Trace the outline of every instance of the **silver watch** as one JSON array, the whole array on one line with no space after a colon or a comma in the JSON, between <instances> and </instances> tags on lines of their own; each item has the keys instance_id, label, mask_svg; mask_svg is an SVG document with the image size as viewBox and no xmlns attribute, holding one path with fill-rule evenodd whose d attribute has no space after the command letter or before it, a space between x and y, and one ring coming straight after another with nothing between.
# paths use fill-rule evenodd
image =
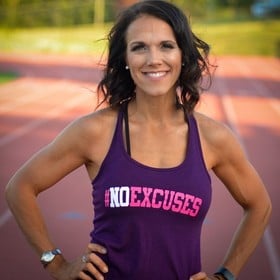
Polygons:
<instances>
[{"instance_id":1,"label":"silver watch","mask_svg":"<svg viewBox=\"0 0 280 280\"><path fill-rule=\"evenodd\" d=\"M49 251L44 252L41 257L41 263L45 266L46 266L53 261L56 255L61 255L62 253L60 249L56 248L56 249Z\"/></svg>"}]
</instances>

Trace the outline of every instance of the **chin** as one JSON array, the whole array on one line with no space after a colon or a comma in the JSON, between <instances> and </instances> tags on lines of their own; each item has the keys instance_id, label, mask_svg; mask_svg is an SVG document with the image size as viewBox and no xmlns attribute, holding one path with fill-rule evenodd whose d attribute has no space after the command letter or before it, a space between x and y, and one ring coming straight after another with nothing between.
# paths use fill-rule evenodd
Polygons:
<instances>
[{"instance_id":1,"label":"chin","mask_svg":"<svg viewBox=\"0 0 280 280\"><path fill-rule=\"evenodd\" d=\"M162 97L167 95L167 93L165 92L146 92L145 94L146 96L155 97Z\"/></svg>"},{"instance_id":2,"label":"chin","mask_svg":"<svg viewBox=\"0 0 280 280\"><path fill-rule=\"evenodd\" d=\"M150 88L146 90L144 89L138 91L140 94L140 92L144 94L142 95L153 97L161 97L169 95L173 91L169 89L158 89L158 88L154 90ZM176 95L176 90L174 90L174 95Z\"/></svg>"}]
</instances>

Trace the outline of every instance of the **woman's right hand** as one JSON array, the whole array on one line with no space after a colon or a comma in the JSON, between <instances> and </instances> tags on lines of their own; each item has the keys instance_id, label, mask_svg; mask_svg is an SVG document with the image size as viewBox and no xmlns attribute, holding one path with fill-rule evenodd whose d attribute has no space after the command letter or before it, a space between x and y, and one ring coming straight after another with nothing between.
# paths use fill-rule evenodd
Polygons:
<instances>
[{"instance_id":1,"label":"woman's right hand","mask_svg":"<svg viewBox=\"0 0 280 280\"><path fill-rule=\"evenodd\" d=\"M100 257L95 253L105 254L107 253L105 248L102 246L94 243L90 243L87 247L85 254L81 257L75 261L71 263L64 261L54 268L55 267L51 264L47 266L47 269L55 280L74 280L78 279L85 280L103 280L104 278L103 274L108 272L108 267Z\"/></svg>"},{"instance_id":2,"label":"woman's right hand","mask_svg":"<svg viewBox=\"0 0 280 280\"><path fill-rule=\"evenodd\" d=\"M196 274L191 276L192 277L188 280L220 280L221 278L217 276L213 275L214 276L206 276L208 275L204 272L200 272Z\"/></svg>"}]
</instances>

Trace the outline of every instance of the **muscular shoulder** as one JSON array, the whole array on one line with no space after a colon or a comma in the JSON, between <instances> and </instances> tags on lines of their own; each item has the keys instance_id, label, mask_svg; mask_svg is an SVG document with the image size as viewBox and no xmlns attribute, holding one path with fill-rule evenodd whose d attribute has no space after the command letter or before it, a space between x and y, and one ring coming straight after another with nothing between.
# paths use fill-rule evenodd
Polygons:
<instances>
[{"instance_id":1,"label":"muscular shoulder","mask_svg":"<svg viewBox=\"0 0 280 280\"><path fill-rule=\"evenodd\" d=\"M73 127L79 130L79 131L83 136L87 138L88 136L92 141L92 138L97 139L107 133L111 133L111 131L115 125L117 117L117 111L110 108L106 108L82 117L78 119L73 123Z\"/></svg>"},{"instance_id":2,"label":"muscular shoulder","mask_svg":"<svg viewBox=\"0 0 280 280\"><path fill-rule=\"evenodd\" d=\"M201 136L206 139L208 143L215 146L220 144L226 140L227 138L232 136L232 133L230 129L224 124L206 116L200 113L194 113L195 118L197 121L199 128Z\"/></svg>"},{"instance_id":3,"label":"muscular shoulder","mask_svg":"<svg viewBox=\"0 0 280 280\"><path fill-rule=\"evenodd\" d=\"M117 117L117 111L109 108L97 111L88 115L83 116L74 121L66 127L62 133L55 139L54 143L63 143L64 146L68 146L68 148L72 150L74 149L81 156L89 161L95 161L95 157L105 149L107 148L112 137Z\"/></svg>"},{"instance_id":4,"label":"muscular shoulder","mask_svg":"<svg viewBox=\"0 0 280 280\"><path fill-rule=\"evenodd\" d=\"M205 157L210 159L212 168L218 165L223 161L231 161L235 160L236 156L243 156L243 152L240 144L236 136L230 128L224 124L199 113L195 113L194 115L197 121L199 129L202 146L204 151Z\"/></svg>"}]
</instances>

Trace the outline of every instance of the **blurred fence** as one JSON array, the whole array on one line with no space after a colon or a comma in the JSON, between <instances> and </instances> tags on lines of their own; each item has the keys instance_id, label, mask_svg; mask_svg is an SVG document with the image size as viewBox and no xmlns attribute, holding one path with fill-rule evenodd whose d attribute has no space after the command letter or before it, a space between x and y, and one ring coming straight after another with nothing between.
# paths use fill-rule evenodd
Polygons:
<instances>
[{"instance_id":1,"label":"blurred fence","mask_svg":"<svg viewBox=\"0 0 280 280\"><path fill-rule=\"evenodd\" d=\"M141 0L0 0L0 25L9 27L58 26L70 26L83 24L87 24L95 22L109 22L114 20L116 15L121 8ZM209 17L209 15L216 17L217 10L221 9L228 9L237 17L241 15L244 11L248 13L249 8L253 0L195 0L171 0L169 1L176 4L188 14L190 14L194 17L204 18Z\"/></svg>"},{"instance_id":2,"label":"blurred fence","mask_svg":"<svg viewBox=\"0 0 280 280\"><path fill-rule=\"evenodd\" d=\"M22 27L43 26L70 26L80 24L86 24L93 23L96 19L103 21L110 21L116 15L114 14L115 8L114 1L101 1L101 8L99 4L100 1L94 0L58 0L56 1L40 1L29 3L24 3L13 1L7 1L7 3L0 6L0 24L3 26L10 26L14 27L18 26ZM104 13L99 9L103 9ZM100 13L102 14L100 19Z\"/></svg>"}]
</instances>

